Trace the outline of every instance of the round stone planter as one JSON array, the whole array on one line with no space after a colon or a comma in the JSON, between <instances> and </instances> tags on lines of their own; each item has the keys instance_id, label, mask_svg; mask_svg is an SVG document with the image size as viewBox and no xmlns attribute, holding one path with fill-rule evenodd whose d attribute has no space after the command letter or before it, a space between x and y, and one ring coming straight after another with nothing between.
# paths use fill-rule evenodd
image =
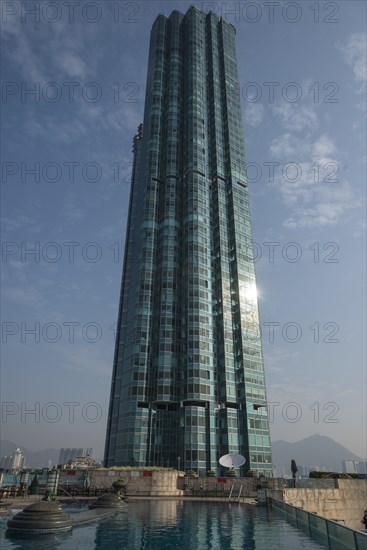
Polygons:
<instances>
[{"instance_id":1,"label":"round stone planter","mask_svg":"<svg viewBox=\"0 0 367 550\"><path fill-rule=\"evenodd\" d=\"M41 501L29 505L20 512L7 521L7 526L9 533L28 534L47 534L71 531L72 527L71 517L62 510L59 502Z\"/></svg>"},{"instance_id":2,"label":"round stone planter","mask_svg":"<svg viewBox=\"0 0 367 550\"><path fill-rule=\"evenodd\" d=\"M96 500L92 502L89 506L90 509L104 508L105 509L114 509L125 508L127 505L118 495L114 494L106 494L101 496Z\"/></svg>"}]
</instances>

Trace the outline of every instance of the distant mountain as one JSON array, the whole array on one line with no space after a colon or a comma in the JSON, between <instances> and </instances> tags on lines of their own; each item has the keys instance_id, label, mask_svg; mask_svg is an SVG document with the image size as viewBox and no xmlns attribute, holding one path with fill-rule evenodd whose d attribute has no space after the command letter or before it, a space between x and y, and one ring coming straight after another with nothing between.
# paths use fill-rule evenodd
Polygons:
<instances>
[{"instance_id":1,"label":"distant mountain","mask_svg":"<svg viewBox=\"0 0 367 550\"><path fill-rule=\"evenodd\" d=\"M16 450L14 449L20 448L25 457L26 461L26 466L37 468L47 467L49 459L53 465L58 463L59 456L60 450L54 449L48 449L40 451L34 452L29 450L23 446L8 440L0 440L0 457L6 455L10 455Z\"/></svg>"},{"instance_id":2,"label":"distant mountain","mask_svg":"<svg viewBox=\"0 0 367 550\"><path fill-rule=\"evenodd\" d=\"M299 441L293 443L281 440L272 442L272 453L273 463L276 467L276 474L280 476L283 468L286 475L291 473L290 468L291 460L294 459L298 467L302 465L323 467L330 471L342 471L342 461L347 460L352 460L359 461L364 460L348 450L347 448L328 437L315 434Z\"/></svg>"}]
</instances>

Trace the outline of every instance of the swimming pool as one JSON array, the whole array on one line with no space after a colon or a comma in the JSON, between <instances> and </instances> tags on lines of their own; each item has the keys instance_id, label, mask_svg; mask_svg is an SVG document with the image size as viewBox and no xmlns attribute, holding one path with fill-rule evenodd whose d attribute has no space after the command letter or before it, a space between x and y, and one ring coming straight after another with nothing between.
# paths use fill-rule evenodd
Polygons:
<instances>
[{"instance_id":1,"label":"swimming pool","mask_svg":"<svg viewBox=\"0 0 367 550\"><path fill-rule=\"evenodd\" d=\"M217 502L210 503L176 500L178 501L130 501L126 511L105 521L87 526L76 528L71 533L60 536L43 537L35 540L23 540L9 537L5 534L6 522L3 518L1 524L0 547L4 550L16 549L21 550L51 550L55 549L74 550L120 550L125 548L131 550L282 550L315 550L328 548L322 544L311 539L303 532L287 522L279 513L268 508Z\"/></svg>"}]
</instances>

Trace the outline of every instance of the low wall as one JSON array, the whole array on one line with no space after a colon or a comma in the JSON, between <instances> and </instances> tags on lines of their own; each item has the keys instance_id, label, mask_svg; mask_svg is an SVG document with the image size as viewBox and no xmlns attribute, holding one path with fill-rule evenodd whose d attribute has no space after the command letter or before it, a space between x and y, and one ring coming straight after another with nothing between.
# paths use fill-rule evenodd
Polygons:
<instances>
[{"instance_id":1,"label":"low wall","mask_svg":"<svg viewBox=\"0 0 367 550\"><path fill-rule=\"evenodd\" d=\"M80 469L68 470L60 470L58 484L60 494L68 494L75 496L96 495L101 492L108 492L115 481L121 479L125 481L127 496L145 496L176 497L187 496L228 497L231 491L235 499L239 495L243 498L250 497L254 498L258 495L256 488L260 481L256 478L222 477L186 477L183 472L165 470L161 471L147 470L121 470L111 468L107 469L85 470ZM0 477L0 498L3 485L3 491L12 491L14 496L18 496L20 475L5 474ZM44 494L47 480L47 472L38 475L40 494ZM29 482L33 478L34 474L30 474Z\"/></svg>"},{"instance_id":2,"label":"low wall","mask_svg":"<svg viewBox=\"0 0 367 550\"><path fill-rule=\"evenodd\" d=\"M257 497L257 492L256 488L257 480L253 478L227 477L218 478L216 477L207 477L189 478L185 477L178 480L178 486L182 488L184 483L188 485L187 490L192 490L195 494L202 492L211 496L215 493L219 495L224 494L226 495L230 493L232 485L234 486L234 495L238 495L240 487L242 486L241 493L242 497Z\"/></svg>"},{"instance_id":3,"label":"low wall","mask_svg":"<svg viewBox=\"0 0 367 550\"><path fill-rule=\"evenodd\" d=\"M91 486L98 488L107 488L112 486L113 482L119 479L124 479L126 486L126 496L138 495L145 496L178 496L182 495L182 491L177 488L177 481L178 473L175 471L169 472L156 471L96 470L90 473L91 481Z\"/></svg>"},{"instance_id":4,"label":"low wall","mask_svg":"<svg viewBox=\"0 0 367 550\"><path fill-rule=\"evenodd\" d=\"M203 477L191 478L184 476L176 471L141 471L111 470L96 470L90 473L90 485L99 489L111 487L114 481L122 479L126 482L126 496L181 496L193 493L197 494L201 491L205 494L212 494L216 493L221 494L229 493L233 483L237 494L241 484L242 486L241 495L244 497L256 497L256 479L250 478L219 478Z\"/></svg>"},{"instance_id":5,"label":"low wall","mask_svg":"<svg viewBox=\"0 0 367 550\"><path fill-rule=\"evenodd\" d=\"M337 488L323 489L286 488L282 490L272 491L268 491L268 495L273 498L278 499L310 512L314 512L326 518L341 522L354 529L359 530L365 528L361 522L364 512L367 508L367 480L349 480L341 479L336 481Z\"/></svg>"}]
</instances>

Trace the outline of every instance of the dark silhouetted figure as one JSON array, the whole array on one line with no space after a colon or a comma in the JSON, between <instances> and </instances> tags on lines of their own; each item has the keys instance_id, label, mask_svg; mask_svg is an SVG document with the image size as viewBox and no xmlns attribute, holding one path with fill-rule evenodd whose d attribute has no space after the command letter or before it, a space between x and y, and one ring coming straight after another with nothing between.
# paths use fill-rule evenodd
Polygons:
<instances>
[{"instance_id":1,"label":"dark silhouetted figure","mask_svg":"<svg viewBox=\"0 0 367 550\"><path fill-rule=\"evenodd\" d=\"M361 521L364 525L366 530L367 530L367 510L365 510L364 513L363 517Z\"/></svg>"},{"instance_id":2,"label":"dark silhouetted figure","mask_svg":"<svg viewBox=\"0 0 367 550\"><path fill-rule=\"evenodd\" d=\"M296 485L296 473L298 470L296 463L294 459L292 459L291 462L291 468L293 480L294 488Z\"/></svg>"}]
</instances>

